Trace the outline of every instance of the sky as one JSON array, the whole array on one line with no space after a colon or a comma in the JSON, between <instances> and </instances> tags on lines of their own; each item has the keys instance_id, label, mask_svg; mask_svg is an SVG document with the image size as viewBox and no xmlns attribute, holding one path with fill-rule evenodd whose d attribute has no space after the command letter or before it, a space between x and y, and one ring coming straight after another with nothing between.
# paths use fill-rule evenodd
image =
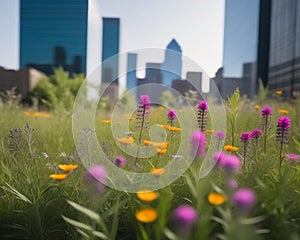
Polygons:
<instances>
[{"instance_id":1,"label":"sky","mask_svg":"<svg viewBox=\"0 0 300 240\"><path fill-rule=\"evenodd\" d=\"M150 0L99 0L100 11L103 17L119 17L121 20L121 52L127 52L128 51L133 52L137 49L150 48L158 48L165 49L172 38L175 38L181 47L184 55L197 63L202 69L208 73L210 77L213 77L218 68L222 66L223 48L224 16L224 0ZM19 68L19 0L0 0L0 29L2 33L0 43L0 66L15 69Z\"/></svg>"}]
</instances>

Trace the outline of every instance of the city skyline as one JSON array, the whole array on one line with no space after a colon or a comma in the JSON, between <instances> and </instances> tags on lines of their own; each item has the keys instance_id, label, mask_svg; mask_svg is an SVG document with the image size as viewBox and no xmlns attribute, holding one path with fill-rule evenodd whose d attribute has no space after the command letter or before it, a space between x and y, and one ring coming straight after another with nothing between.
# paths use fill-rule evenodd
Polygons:
<instances>
[{"instance_id":1,"label":"city skyline","mask_svg":"<svg viewBox=\"0 0 300 240\"><path fill-rule=\"evenodd\" d=\"M165 43L174 38L178 39L183 49L183 54L193 59L212 77L216 71L222 64L223 26L223 16L224 0L205 1L201 4L194 2L184 4L179 1L167 1L161 4L156 0L149 5L146 1L138 1L134 0L137 4L133 10L120 1L116 0L111 1L99 0L98 3L102 17L120 17L122 23L121 44L120 52L128 52L143 48L165 48ZM19 0L1 1L2 16L0 20L7 19L4 21L0 21L0 28L5 30L4 23L9 19L12 30L7 29L5 36L2 41L0 48L1 55L0 60L0 65L9 68L16 69L19 64L18 40L19 36L18 29ZM200 10L191 12L191 14L184 15L176 20L176 13L184 13L185 10L190 11L196 8ZM173 13L165 16L161 13L167 9ZM5 14L3 9L8 9L9 14ZM215 14L209 16L208 12L212 13L213 9ZM195 31L195 26L197 26L198 31ZM153 59L145 59L148 62ZM153 16L149 20L149 15ZM210 17L215 15L215 18ZM159 61L159 58L154 61Z\"/></svg>"}]
</instances>

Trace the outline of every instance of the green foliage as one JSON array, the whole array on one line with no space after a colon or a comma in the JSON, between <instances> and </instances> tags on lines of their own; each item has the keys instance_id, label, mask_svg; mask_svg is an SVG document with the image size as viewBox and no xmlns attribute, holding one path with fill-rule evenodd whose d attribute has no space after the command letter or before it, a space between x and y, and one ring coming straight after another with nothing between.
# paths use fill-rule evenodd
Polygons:
<instances>
[{"instance_id":1,"label":"green foliage","mask_svg":"<svg viewBox=\"0 0 300 240\"><path fill-rule=\"evenodd\" d=\"M64 72L62 68L54 69L54 74L48 78L48 77L43 78L36 86L33 91L33 96L37 98L40 104L48 108L49 109L53 109L61 107L63 108L70 109L72 108L77 93L84 79L84 75L78 75L70 78L68 72Z\"/></svg>"},{"instance_id":2,"label":"green foliage","mask_svg":"<svg viewBox=\"0 0 300 240\"><path fill-rule=\"evenodd\" d=\"M229 120L231 131L231 144L233 147L235 143L236 121L238 116L238 112L240 103L240 93L238 88L236 88L235 91L231 97L228 97L227 103L228 107L228 112Z\"/></svg>"},{"instance_id":3,"label":"green foliage","mask_svg":"<svg viewBox=\"0 0 300 240\"><path fill-rule=\"evenodd\" d=\"M264 87L263 83L261 79L259 79L258 83L258 87L257 100L259 104L264 104L266 101L267 97L269 93L268 87Z\"/></svg>"},{"instance_id":4,"label":"green foliage","mask_svg":"<svg viewBox=\"0 0 300 240\"><path fill-rule=\"evenodd\" d=\"M163 106L173 107L175 103L176 100L172 93L169 91L167 90L163 92L161 96L161 99Z\"/></svg>"}]
</instances>

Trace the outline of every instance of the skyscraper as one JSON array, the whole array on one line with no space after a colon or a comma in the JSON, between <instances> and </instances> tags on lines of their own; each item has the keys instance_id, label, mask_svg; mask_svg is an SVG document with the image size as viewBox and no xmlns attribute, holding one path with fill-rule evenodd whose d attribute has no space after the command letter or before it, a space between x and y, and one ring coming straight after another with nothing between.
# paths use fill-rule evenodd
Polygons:
<instances>
[{"instance_id":1,"label":"skyscraper","mask_svg":"<svg viewBox=\"0 0 300 240\"><path fill-rule=\"evenodd\" d=\"M118 18L103 18L103 30L102 53L102 83L112 83L110 82L118 83L119 62L119 58L118 56L119 52L120 32L120 19Z\"/></svg>"},{"instance_id":2,"label":"skyscraper","mask_svg":"<svg viewBox=\"0 0 300 240\"><path fill-rule=\"evenodd\" d=\"M127 58L127 71L126 82L127 86L126 86L128 90L129 90L136 87L137 83L136 69L137 65L137 54L135 53L128 53Z\"/></svg>"},{"instance_id":3,"label":"skyscraper","mask_svg":"<svg viewBox=\"0 0 300 240\"><path fill-rule=\"evenodd\" d=\"M170 43L167 46L165 53L165 59L163 63L162 64L163 84L167 86L171 86L173 80L177 79L181 79L182 69L182 52L181 48L175 39L172 39Z\"/></svg>"},{"instance_id":4,"label":"skyscraper","mask_svg":"<svg viewBox=\"0 0 300 240\"><path fill-rule=\"evenodd\" d=\"M225 13L224 46L223 63L224 69L221 87L221 92L226 93L232 93L236 86L241 87L241 92L247 94L250 98L256 93L258 80L261 79L265 86L268 85L271 91L282 90L285 96L293 97L294 91L300 91L300 4L298 0L254 0L250 1L246 0L226 0ZM236 79L236 84L229 84L228 79Z\"/></svg>"},{"instance_id":5,"label":"skyscraper","mask_svg":"<svg viewBox=\"0 0 300 240\"><path fill-rule=\"evenodd\" d=\"M87 73L87 68L91 69L100 63L101 57L101 49L99 45L101 44L101 21L100 14L97 9L95 0L62 0L58 1L48 0L20 0L20 67L31 66L47 74L51 74L54 67L62 66L67 71L74 73ZM92 59L87 61L88 56Z\"/></svg>"}]
</instances>

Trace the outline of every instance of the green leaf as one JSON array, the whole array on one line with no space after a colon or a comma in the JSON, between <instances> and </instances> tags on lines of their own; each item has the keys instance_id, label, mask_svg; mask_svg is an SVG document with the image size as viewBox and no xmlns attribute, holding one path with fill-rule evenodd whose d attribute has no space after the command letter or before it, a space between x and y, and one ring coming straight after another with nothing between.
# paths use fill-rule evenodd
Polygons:
<instances>
[{"instance_id":1,"label":"green leaf","mask_svg":"<svg viewBox=\"0 0 300 240\"><path fill-rule=\"evenodd\" d=\"M257 224L257 223L261 222L266 218L263 216L257 216L259 217L248 218L244 218L240 220L241 223L247 225Z\"/></svg>"},{"instance_id":2,"label":"green leaf","mask_svg":"<svg viewBox=\"0 0 300 240\"><path fill-rule=\"evenodd\" d=\"M94 229L92 227L88 225L75 220L69 218L64 216L61 217L68 223L76 227L91 231Z\"/></svg>"},{"instance_id":3,"label":"green leaf","mask_svg":"<svg viewBox=\"0 0 300 240\"><path fill-rule=\"evenodd\" d=\"M173 240L179 240L179 238L175 235L177 234L175 234L170 230L167 228L164 229L164 234L168 239Z\"/></svg>"},{"instance_id":4,"label":"green leaf","mask_svg":"<svg viewBox=\"0 0 300 240\"><path fill-rule=\"evenodd\" d=\"M78 204L69 200L66 201L71 205L71 206L84 214L94 220L99 223L101 219L100 215L91 210L81 206Z\"/></svg>"},{"instance_id":5,"label":"green leaf","mask_svg":"<svg viewBox=\"0 0 300 240\"><path fill-rule=\"evenodd\" d=\"M14 194L16 198L25 202L32 204L32 203L28 198L13 187L7 183L5 184L9 187L2 186L2 189L8 191L13 194Z\"/></svg>"},{"instance_id":6,"label":"green leaf","mask_svg":"<svg viewBox=\"0 0 300 240\"><path fill-rule=\"evenodd\" d=\"M93 235L98 237L102 239L108 239L108 238L104 233L97 231L93 231L92 233Z\"/></svg>"}]
</instances>

